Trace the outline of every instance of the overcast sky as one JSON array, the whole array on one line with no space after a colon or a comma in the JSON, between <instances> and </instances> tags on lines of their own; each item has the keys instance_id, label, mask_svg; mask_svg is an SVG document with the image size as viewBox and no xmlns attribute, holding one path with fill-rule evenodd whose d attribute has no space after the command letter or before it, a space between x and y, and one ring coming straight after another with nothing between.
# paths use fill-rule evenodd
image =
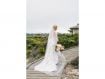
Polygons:
<instances>
[{"instance_id":1,"label":"overcast sky","mask_svg":"<svg viewBox=\"0 0 105 79\"><path fill-rule=\"evenodd\" d=\"M68 29L72 26L76 25L78 22L78 17L79 19L78 14L79 16L78 7L78 0L27 0L27 33L48 33L51 29L52 25L56 24L60 27L58 27L58 31L64 33L65 31L66 33Z\"/></svg>"}]
</instances>

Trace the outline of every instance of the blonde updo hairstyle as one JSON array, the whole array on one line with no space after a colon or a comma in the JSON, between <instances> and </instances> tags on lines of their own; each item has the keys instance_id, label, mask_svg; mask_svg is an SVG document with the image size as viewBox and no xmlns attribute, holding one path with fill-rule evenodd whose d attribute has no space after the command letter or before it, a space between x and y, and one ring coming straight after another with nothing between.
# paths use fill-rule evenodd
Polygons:
<instances>
[{"instance_id":1,"label":"blonde updo hairstyle","mask_svg":"<svg viewBox=\"0 0 105 79\"><path fill-rule=\"evenodd\" d=\"M56 31L58 26L57 25L53 25L53 29Z\"/></svg>"}]
</instances>

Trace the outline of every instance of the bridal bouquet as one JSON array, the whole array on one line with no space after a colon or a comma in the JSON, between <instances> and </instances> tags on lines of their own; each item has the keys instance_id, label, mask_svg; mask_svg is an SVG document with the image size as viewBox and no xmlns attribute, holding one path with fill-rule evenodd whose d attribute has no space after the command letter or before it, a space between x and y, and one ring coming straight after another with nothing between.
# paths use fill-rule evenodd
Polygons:
<instances>
[{"instance_id":1,"label":"bridal bouquet","mask_svg":"<svg viewBox=\"0 0 105 79\"><path fill-rule=\"evenodd\" d=\"M64 46L60 45L62 44L57 44L55 50L56 51L63 51L64 50Z\"/></svg>"}]
</instances>

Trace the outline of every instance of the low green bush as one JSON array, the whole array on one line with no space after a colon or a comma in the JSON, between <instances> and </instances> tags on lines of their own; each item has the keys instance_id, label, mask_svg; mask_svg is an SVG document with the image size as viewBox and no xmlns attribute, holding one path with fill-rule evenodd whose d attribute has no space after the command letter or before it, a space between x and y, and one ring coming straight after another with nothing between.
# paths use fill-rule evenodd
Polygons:
<instances>
[{"instance_id":1,"label":"low green bush","mask_svg":"<svg viewBox=\"0 0 105 79\"><path fill-rule=\"evenodd\" d=\"M32 36L28 36L30 35L28 34L26 39L28 40L26 40L27 46L26 44L27 48L26 46L27 50L27 55L26 53L28 59L31 55L32 50L34 47L38 47L39 51L38 53L41 55L44 55L47 43L48 35L48 34L45 36L44 36L41 34L36 34ZM59 43L63 45L63 46L66 48L64 49L69 48L73 46L77 46L79 41L78 42L79 37L78 34L71 35L69 34L61 34L59 33L58 35Z\"/></svg>"}]
</instances>

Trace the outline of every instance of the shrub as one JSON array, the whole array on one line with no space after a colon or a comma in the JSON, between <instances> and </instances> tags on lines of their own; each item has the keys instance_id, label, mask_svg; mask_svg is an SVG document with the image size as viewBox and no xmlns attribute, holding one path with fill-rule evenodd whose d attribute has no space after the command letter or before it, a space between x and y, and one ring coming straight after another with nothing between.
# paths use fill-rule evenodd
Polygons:
<instances>
[{"instance_id":1,"label":"shrub","mask_svg":"<svg viewBox=\"0 0 105 79\"><path fill-rule=\"evenodd\" d=\"M27 57L28 59L31 55L32 50L34 47L38 47L38 54L43 55L44 55L46 48L47 43L48 35L47 35L43 37L43 35L37 34L35 37L34 35L29 37L27 34L27 41L26 39L27 46L26 44L27 48L26 46L27 50ZM58 34L59 42L61 44L66 48L69 48L73 46L77 46L78 44L78 37L79 39L78 34L71 35L69 34Z\"/></svg>"}]
</instances>

